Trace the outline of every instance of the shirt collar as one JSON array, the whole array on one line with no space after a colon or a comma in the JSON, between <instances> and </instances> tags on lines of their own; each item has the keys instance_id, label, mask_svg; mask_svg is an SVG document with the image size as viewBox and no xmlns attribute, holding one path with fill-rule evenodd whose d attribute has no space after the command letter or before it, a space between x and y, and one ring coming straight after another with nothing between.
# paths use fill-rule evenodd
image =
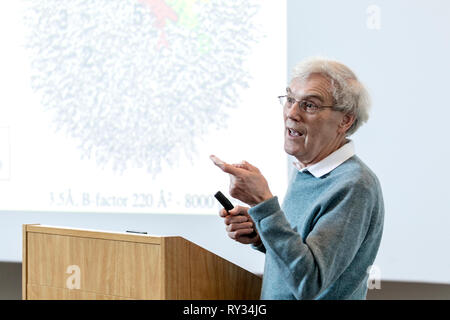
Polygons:
<instances>
[{"instance_id":1,"label":"shirt collar","mask_svg":"<svg viewBox=\"0 0 450 320\"><path fill-rule=\"evenodd\" d=\"M332 153L320 161L312 165L302 168L300 162L297 160L293 162L294 166L301 172L308 171L317 178L319 178L335 169L337 167L350 158L355 154L355 149L353 140L347 140L349 141Z\"/></svg>"}]
</instances>

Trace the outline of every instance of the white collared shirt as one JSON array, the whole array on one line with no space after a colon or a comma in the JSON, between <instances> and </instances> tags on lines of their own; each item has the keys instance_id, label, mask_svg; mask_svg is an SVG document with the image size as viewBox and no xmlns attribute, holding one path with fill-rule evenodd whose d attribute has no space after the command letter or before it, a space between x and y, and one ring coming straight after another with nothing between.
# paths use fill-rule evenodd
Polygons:
<instances>
[{"instance_id":1,"label":"white collared shirt","mask_svg":"<svg viewBox=\"0 0 450 320\"><path fill-rule=\"evenodd\" d=\"M351 139L348 142L338 149L320 161L316 163L309 166L303 168L298 160L294 161L293 163L296 169L297 169L301 172L308 171L317 178L319 178L333 170L341 164L350 158L355 154L355 150L354 143Z\"/></svg>"}]
</instances>

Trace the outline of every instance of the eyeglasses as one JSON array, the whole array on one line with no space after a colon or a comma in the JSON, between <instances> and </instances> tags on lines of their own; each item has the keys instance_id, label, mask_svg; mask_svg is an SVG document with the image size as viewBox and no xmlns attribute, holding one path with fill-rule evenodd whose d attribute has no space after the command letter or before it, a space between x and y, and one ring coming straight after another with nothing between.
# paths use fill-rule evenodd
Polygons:
<instances>
[{"instance_id":1,"label":"eyeglasses","mask_svg":"<svg viewBox=\"0 0 450 320\"><path fill-rule=\"evenodd\" d=\"M289 108L297 102L299 106L300 109L307 113L313 114L318 112L326 108L335 109L335 107L333 106L319 106L312 102L305 100L300 100L302 101L297 100L294 98L287 95L282 95L284 96L278 96L280 103L283 107L285 107Z\"/></svg>"}]
</instances>

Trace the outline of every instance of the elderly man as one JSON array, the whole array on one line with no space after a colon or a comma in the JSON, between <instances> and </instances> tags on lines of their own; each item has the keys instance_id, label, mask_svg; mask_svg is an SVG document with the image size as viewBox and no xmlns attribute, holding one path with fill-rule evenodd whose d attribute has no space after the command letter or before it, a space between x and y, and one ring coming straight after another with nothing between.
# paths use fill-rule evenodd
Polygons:
<instances>
[{"instance_id":1,"label":"elderly man","mask_svg":"<svg viewBox=\"0 0 450 320\"><path fill-rule=\"evenodd\" d=\"M347 138L368 120L369 97L364 87L350 69L341 63L327 59L311 58L295 66L293 76L285 95L278 97L284 109L284 150L296 159L294 164L296 171L292 177L282 206L280 206L277 196L273 196L266 180L257 168L245 161L239 164L227 164L214 156L210 157L218 167L230 175L230 195L248 204L251 208L238 206L228 212L223 209L219 214L224 218L228 235L235 240L248 245L266 254L261 299L365 299L367 292L368 269L375 259L382 235L384 212L382 192L377 177L355 154L353 141Z\"/></svg>"}]
</instances>

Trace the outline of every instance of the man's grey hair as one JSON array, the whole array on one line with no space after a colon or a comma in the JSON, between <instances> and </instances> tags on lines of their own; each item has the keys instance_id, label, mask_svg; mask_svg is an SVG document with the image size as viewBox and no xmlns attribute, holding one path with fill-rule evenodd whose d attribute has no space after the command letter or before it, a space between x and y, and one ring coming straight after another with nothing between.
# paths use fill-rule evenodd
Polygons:
<instances>
[{"instance_id":1,"label":"man's grey hair","mask_svg":"<svg viewBox=\"0 0 450 320\"><path fill-rule=\"evenodd\" d=\"M331 84L331 93L334 99L334 104L337 109L345 113L351 113L355 115L355 120L351 127L347 130L346 135L349 136L355 132L364 123L368 120L371 103L369 94L364 85L358 79L351 69L340 62L326 58L318 57L313 57L302 61L294 67L292 79L297 78L305 80L312 74L319 74L324 76L330 80Z\"/></svg>"}]
</instances>

